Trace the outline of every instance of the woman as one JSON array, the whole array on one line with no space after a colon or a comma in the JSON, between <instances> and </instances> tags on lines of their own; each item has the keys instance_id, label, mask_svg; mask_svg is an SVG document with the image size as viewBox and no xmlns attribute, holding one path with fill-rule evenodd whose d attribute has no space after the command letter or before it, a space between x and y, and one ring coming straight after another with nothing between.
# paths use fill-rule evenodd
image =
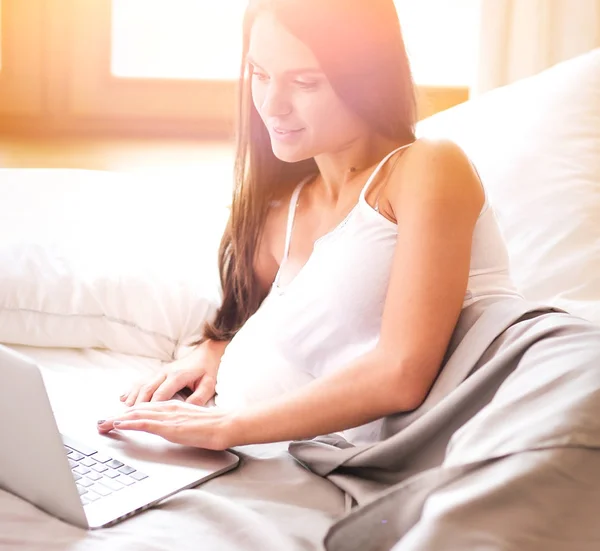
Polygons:
<instances>
[{"instance_id":1,"label":"woman","mask_svg":"<svg viewBox=\"0 0 600 551\"><path fill-rule=\"evenodd\" d=\"M120 416L99 422L100 433L117 429L150 431L176 443L221 450L243 444L303 439L338 431L353 443L377 441L382 417L414 409L424 400L437 375L461 308L490 295L517 294L509 276L506 250L476 172L462 150L452 142L415 139L415 90L393 0L252 0L245 17L236 183L231 215L220 248L220 264L224 300L214 322L205 326L204 338L193 354L164 368L161 373L121 397L130 408ZM187 402L167 401L184 386L194 390ZM216 393L216 407L202 407Z\"/></svg>"}]
</instances>

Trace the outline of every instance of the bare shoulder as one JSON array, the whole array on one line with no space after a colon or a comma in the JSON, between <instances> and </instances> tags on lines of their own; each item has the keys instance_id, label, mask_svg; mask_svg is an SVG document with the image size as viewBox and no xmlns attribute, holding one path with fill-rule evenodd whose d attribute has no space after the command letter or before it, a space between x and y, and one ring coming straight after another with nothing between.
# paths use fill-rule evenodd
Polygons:
<instances>
[{"instance_id":1,"label":"bare shoulder","mask_svg":"<svg viewBox=\"0 0 600 551\"><path fill-rule=\"evenodd\" d=\"M408 150L390 178L397 184L391 187L394 191L389 200L395 211L408 201L423 199L447 202L448 207L457 206L479 213L484 204L485 196L479 177L472 163L462 148L452 140L444 139L419 138Z\"/></svg>"},{"instance_id":2,"label":"bare shoulder","mask_svg":"<svg viewBox=\"0 0 600 551\"><path fill-rule=\"evenodd\" d=\"M432 184L440 180L439 175L446 174L445 180L465 180L466 184L472 184L474 179L477 187L481 187L477 174L470 159L461 147L453 141L445 139L419 138L407 151L405 156L404 169L409 173L424 179Z\"/></svg>"}]
</instances>

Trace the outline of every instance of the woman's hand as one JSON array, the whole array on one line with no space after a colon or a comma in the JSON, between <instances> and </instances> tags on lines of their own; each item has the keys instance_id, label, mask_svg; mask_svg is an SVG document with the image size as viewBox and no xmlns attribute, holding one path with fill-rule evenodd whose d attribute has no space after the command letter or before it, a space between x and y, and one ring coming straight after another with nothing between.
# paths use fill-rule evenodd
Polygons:
<instances>
[{"instance_id":1,"label":"woman's hand","mask_svg":"<svg viewBox=\"0 0 600 551\"><path fill-rule=\"evenodd\" d=\"M128 407L146 402L155 402L169 400L178 392L187 387L193 392L186 400L188 404L205 405L215 394L216 377L221 357L228 342L220 342L206 341L188 356L170 363L147 380L138 382L127 392L123 394L120 398Z\"/></svg>"},{"instance_id":2,"label":"woman's hand","mask_svg":"<svg viewBox=\"0 0 600 551\"><path fill-rule=\"evenodd\" d=\"M141 431L157 435L171 442L183 445L213 450L223 450L236 445L236 438L233 431L235 425L233 412L214 407L207 408L174 400L160 403L142 403L135 405L116 417L105 420L98 421L98 429L100 433L107 433L114 429Z\"/></svg>"}]
</instances>

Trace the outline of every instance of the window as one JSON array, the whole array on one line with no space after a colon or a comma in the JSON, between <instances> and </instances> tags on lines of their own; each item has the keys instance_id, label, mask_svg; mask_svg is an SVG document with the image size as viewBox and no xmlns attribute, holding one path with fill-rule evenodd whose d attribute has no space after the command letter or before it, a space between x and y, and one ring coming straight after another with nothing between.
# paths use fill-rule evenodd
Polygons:
<instances>
[{"instance_id":1,"label":"window","mask_svg":"<svg viewBox=\"0 0 600 551\"><path fill-rule=\"evenodd\" d=\"M112 0L113 7L112 24L112 75L119 77L220 80L237 78L240 62L242 16L246 0L232 0L219 4L196 0ZM395 0L417 83L422 85L453 86L469 86L474 70L480 0ZM211 52L204 56L199 52Z\"/></svg>"},{"instance_id":2,"label":"window","mask_svg":"<svg viewBox=\"0 0 600 551\"><path fill-rule=\"evenodd\" d=\"M195 133L230 135L235 117L236 85L240 64L242 19L247 0L228 0L221 2L198 0L1 0L1 21L0 112L31 114L46 108L47 123L54 124L68 120L73 128L136 129L189 131ZM395 0L421 99L434 98L434 112L468 99L468 86L474 68L479 0Z\"/></svg>"},{"instance_id":3,"label":"window","mask_svg":"<svg viewBox=\"0 0 600 551\"><path fill-rule=\"evenodd\" d=\"M234 79L238 77L242 47L242 16L247 2L243 0L229 0L221 3L191 0L112 0L111 72L114 76L123 77L216 80Z\"/></svg>"},{"instance_id":4,"label":"window","mask_svg":"<svg viewBox=\"0 0 600 551\"><path fill-rule=\"evenodd\" d=\"M480 12L480 0L395 0L404 38L417 84L433 86L469 86L473 81L475 72Z\"/></svg>"}]
</instances>

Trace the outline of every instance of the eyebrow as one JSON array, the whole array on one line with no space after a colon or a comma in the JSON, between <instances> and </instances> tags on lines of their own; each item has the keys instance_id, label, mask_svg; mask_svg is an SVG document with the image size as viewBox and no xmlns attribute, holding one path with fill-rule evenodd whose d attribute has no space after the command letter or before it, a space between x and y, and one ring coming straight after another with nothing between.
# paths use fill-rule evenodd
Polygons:
<instances>
[{"instance_id":1,"label":"eyebrow","mask_svg":"<svg viewBox=\"0 0 600 551\"><path fill-rule=\"evenodd\" d=\"M284 74L291 76L295 76L303 74L323 74L322 70L318 68L301 68L292 70L284 71ZM253 58L249 54L246 57L246 62L264 71L264 69L260 65L255 62Z\"/></svg>"}]
</instances>

